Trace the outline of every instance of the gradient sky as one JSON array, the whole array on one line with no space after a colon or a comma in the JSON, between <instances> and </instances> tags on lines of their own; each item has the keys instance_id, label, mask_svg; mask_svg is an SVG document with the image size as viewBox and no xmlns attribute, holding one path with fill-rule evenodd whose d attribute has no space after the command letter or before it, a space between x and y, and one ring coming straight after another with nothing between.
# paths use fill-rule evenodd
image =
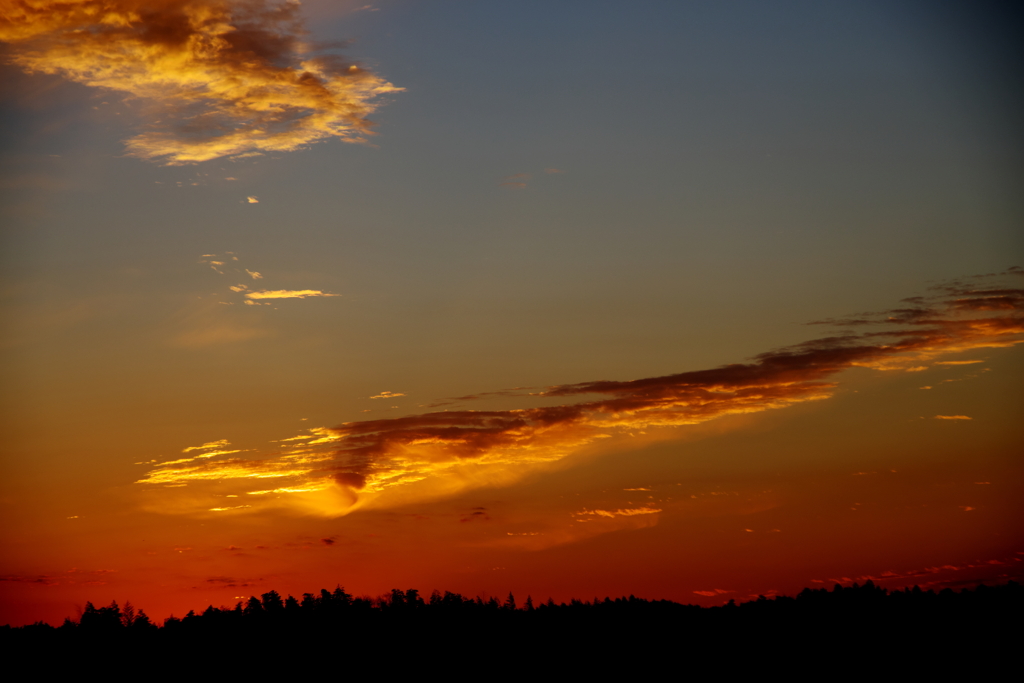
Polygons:
<instances>
[{"instance_id":1,"label":"gradient sky","mask_svg":"<svg viewBox=\"0 0 1024 683\"><path fill-rule=\"evenodd\" d=\"M993 2L696 2L321 0L284 4L236 0L0 0L4 64L0 68L3 347L0 623L58 622L85 604L131 601L157 619L274 590L295 594L340 584L359 596L410 587L539 599L632 594L706 604L871 578L885 586L956 586L1023 576L1024 257L1019 16Z\"/></svg>"}]
</instances>

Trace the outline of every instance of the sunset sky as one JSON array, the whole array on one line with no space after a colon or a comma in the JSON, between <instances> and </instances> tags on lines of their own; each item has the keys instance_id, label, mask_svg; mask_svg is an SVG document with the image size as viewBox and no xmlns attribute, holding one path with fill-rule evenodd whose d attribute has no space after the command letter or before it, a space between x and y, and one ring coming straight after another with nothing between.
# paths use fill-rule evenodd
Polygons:
<instances>
[{"instance_id":1,"label":"sunset sky","mask_svg":"<svg viewBox=\"0 0 1024 683\"><path fill-rule=\"evenodd\" d=\"M708 605L869 579L886 586L957 587L1024 577L1024 198L1020 16L997 3L944 1L378 0L0 0L0 175L3 467L0 482L0 623L59 622L85 605L130 601L157 620L275 590L295 594L341 585L358 596L410 588L544 600L629 595Z\"/></svg>"}]
</instances>

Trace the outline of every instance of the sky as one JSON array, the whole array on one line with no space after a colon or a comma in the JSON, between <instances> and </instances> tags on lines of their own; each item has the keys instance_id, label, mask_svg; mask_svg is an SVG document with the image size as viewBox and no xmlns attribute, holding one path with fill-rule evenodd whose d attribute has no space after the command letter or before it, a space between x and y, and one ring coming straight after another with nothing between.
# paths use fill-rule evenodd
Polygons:
<instances>
[{"instance_id":1,"label":"sky","mask_svg":"<svg viewBox=\"0 0 1024 683\"><path fill-rule=\"evenodd\" d=\"M540 600L633 595L706 605L871 579L884 587L958 587L1024 577L1024 382L1024 255L1019 13L994 2L494 1L0 0L0 166L3 468L0 480L0 623L59 622L85 605L130 601L157 620L275 590L296 595L326 587L372 597L396 587Z\"/></svg>"}]
</instances>

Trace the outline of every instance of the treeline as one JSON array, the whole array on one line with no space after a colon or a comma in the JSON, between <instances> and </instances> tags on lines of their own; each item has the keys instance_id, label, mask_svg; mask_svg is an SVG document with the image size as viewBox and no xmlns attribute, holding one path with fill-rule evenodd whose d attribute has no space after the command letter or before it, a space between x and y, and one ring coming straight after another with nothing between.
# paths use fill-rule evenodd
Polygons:
<instances>
[{"instance_id":1,"label":"treeline","mask_svg":"<svg viewBox=\"0 0 1024 683\"><path fill-rule=\"evenodd\" d=\"M530 623L573 616L597 620L663 617L685 620L741 620L763 616L857 616L992 611L1010 614L1024 606L1024 587L1013 581L997 587L981 586L956 592L948 588L938 592L917 587L891 591L868 582L862 585L815 589L806 588L795 597L778 596L737 603L732 599L722 606L707 607L664 600L648 600L632 596L557 603L550 599L535 606L531 596L520 605L511 593L504 600L467 597L457 593L435 591L425 599L417 589L395 590L375 598L355 597L341 587L284 598L274 590L227 607L209 606L199 614L191 610L182 618L169 616L160 627L128 601L122 609L116 602L97 608L89 601L79 619L68 618L57 628L43 622L20 627L0 626L2 632L42 633L49 632L114 635L120 633L178 633L303 627L326 628L369 622L377 623L460 619L474 621Z\"/></svg>"},{"instance_id":2,"label":"treeline","mask_svg":"<svg viewBox=\"0 0 1024 683\"><path fill-rule=\"evenodd\" d=\"M804 590L795 597L781 596L708 607L633 597L534 603L530 596L520 604L511 593L503 600L436 591L426 597L416 590L394 590L377 598L355 597L340 587L295 597L271 591L229 607L208 607L201 612L169 617L159 626L128 603L96 607L89 602L78 619L67 618L59 628L43 623L19 627L0 626L0 643L7 651L42 652L115 650L140 656L192 658L215 657L218 650L255 653L264 649L298 648L330 653L343 645L346 656L427 657L458 644L472 659L508 649L572 651L614 659L633 651L661 653L679 651L725 654L737 644L762 652L794 645L821 650L837 642L867 638L946 655L954 640L958 649L984 641L987 648L995 646L1005 637L1020 638L1024 601L1024 587L1012 581L1004 585L960 590L922 591L919 587L890 591L870 583Z\"/></svg>"}]
</instances>

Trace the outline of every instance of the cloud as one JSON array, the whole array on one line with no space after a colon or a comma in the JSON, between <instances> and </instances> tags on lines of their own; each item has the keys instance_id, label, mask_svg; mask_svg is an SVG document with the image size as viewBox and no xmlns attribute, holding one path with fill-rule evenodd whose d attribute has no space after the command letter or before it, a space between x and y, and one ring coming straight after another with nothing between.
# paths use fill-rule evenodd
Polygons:
<instances>
[{"instance_id":1,"label":"cloud","mask_svg":"<svg viewBox=\"0 0 1024 683\"><path fill-rule=\"evenodd\" d=\"M870 580L877 584L885 582L896 582L905 586L918 585L923 589L934 588L971 586L988 581L1017 577L1009 577L1004 573L1006 565L1014 561L1014 557L1004 557L984 561L980 560L959 565L949 564L938 566L916 568L900 572L889 570L877 574L866 574L854 577L833 578L826 580L812 579L813 583L851 584L856 582L861 583ZM963 572L960 576L954 579L941 577L949 576L949 572ZM959 506L963 509L971 510L970 506ZM994 574L995 570L1001 573Z\"/></svg>"},{"instance_id":2,"label":"cloud","mask_svg":"<svg viewBox=\"0 0 1024 683\"><path fill-rule=\"evenodd\" d=\"M369 397L370 399L393 398L405 396L405 393L396 393L389 391L382 391L380 394Z\"/></svg>"},{"instance_id":3,"label":"cloud","mask_svg":"<svg viewBox=\"0 0 1024 683\"><path fill-rule=\"evenodd\" d=\"M474 507L472 511L461 516L459 520L460 523L464 523L478 521L484 522L485 521L490 521L490 517L487 513L487 509L484 507Z\"/></svg>"},{"instance_id":4,"label":"cloud","mask_svg":"<svg viewBox=\"0 0 1024 683\"><path fill-rule=\"evenodd\" d=\"M225 576L214 576L205 580L207 583L223 587L245 587L252 586L253 584L251 579L237 579L233 577Z\"/></svg>"},{"instance_id":5,"label":"cloud","mask_svg":"<svg viewBox=\"0 0 1024 683\"><path fill-rule=\"evenodd\" d=\"M275 299L288 299L314 297L338 297L342 295L313 289L295 290L262 290L252 291L246 283L240 283L227 287L231 291L237 293L244 293L244 303L251 306L256 305L270 305L269 302L263 303L262 300ZM232 252L227 252L222 256L215 254L203 254L198 263L209 265L217 274L224 275L230 271L240 276L244 273L254 280L260 280L264 278L262 273L243 268L239 262L239 257Z\"/></svg>"},{"instance_id":6,"label":"cloud","mask_svg":"<svg viewBox=\"0 0 1024 683\"><path fill-rule=\"evenodd\" d=\"M187 453L194 451L206 451L201 453L185 458L158 463L158 467L190 463L205 459L242 452L240 449L224 449L231 444L226 440L219 440L221 441L212 442L199 446L185 448L182 452Z\"/></svg>"},{"instance_id":7,"label":"cloud","mask_svg":"<svg viewBox=\"0 0 1024 683\"><path fill-rule=\"evenodd\" d=\"M259 201L258 197L254 196L247 196L247 203L252 204L257 204L260 202Z\"/></svg>"},{"instance_id":8,"label":"cloud","mask_svg":"<svg viewBox=\"0 0 1024 683\"><path fill-rule=\"evenodd\" d=\"M960 415L937 415L932 419L945 420L971 420L974 419L968 416Z\"/></svg>"},{"instance_id":9,"label":"cloud","mask_svg":"<svg viewBox=\"0 0 1024 683\"><path fill-rule=\"evenodd\" d=\"M201 257L199 263L208 265L216 272L223 274L221 267L225 265L225 261L216 259L220 258L213 254L206 254Z\"/></svg>"},{"instance_id":10,"label":"cloud","mask_svg":"<svg viewBox=\"0 0 1024 683\"><path fill-rule=\"evenodd\" d=\"M513 480L530 466L555 461L603 439L625 438L647 429L681 427L736 414L755 413L828 398L835 392L839 373L856 367L887 371L910 371L942 355L988 348L1005 348L1024 342L1024 297L999 294L1021 305L1013 309L989 306L993 290L949 286L920 304L913 315L890 311L858 317L856 324L869 329L825 337L760 354L748 362L635 380L604 380L553 386L522 400L563 399L562 404L504 410L463 410L434 412L395 418L348 422L335 427L311 430L318 438L264 459L231 459L157 465L141 482L169 485L230 479L280 478L284 487L317 492L327 502L329 489L336 492L325 509L346 511L358 502L414 483L432 495L443 495L466 487ZM970 419L965 416L935 416L939 419ZM620 516L626 511L597 511Z\"/></svg>"},{"instance_id":11,"label":"cloud","mask_svg":"<svg viewBox=\"0 0 1024 683\"><path fill-rule=\"evenodd\" d=\"M646 507L640 508L635 508L619 509L612 511L598 509L590 510L585 509L579 512L573 513L576 517L589 516L587 515L611 518L619 516L631 516L661 513L661 509Z\"/></svg>"},{"instance_id":12,"label":"cloud","mask_svg":"<svg viewBox=\"0 0 1024 683\"><path fill-rule=\"evenodd\" d=\"M298 290L250 290L249 285L244 283L228 286L230 292L239 293L244 295L243 303L250 306L270 305L269 299L299 299L311 297L338 297L343 295L317 290L308 289ZM204 254L198 262L209 266L220 275L225 275L230 271L244 278L243 273L255 280L260 280L264 278L262 273L243 268L239 262L239 257L232 252L225 252L224 257L216 254ZM221 301L222 305L230 302Z\"/></svg>"},{"instance_id":13,"label":"cloud","mask_svg":"<svg viewBox=\"0 0 1024 683\"><path fill-rule=\"evenodd\" d=\"M253 300L274 299L298 298L317 297L333 297L342 296L339 294L327 293L319 290L262 290L258 291L245 293L246 298Z\"/></svg>"},{"instance_id":14,"label":"cloud","mask_svg":"<svg viewBox=\"0 0 1024 683\"><path fill-rule=\"evenodd\" d=\"M483 392L478 394L456 397L452 400L469 400L494 397L519 397L529 395L529 391L536 387L514 387L509 389L487 392Z\"/></svg>"},{"instance_id":15,"label":"cloud","mask_svg":"<svg viewBox=\"0 0 1024 683\"><path fill-rule=\"evenodd\" d=\"M23 583L27 583L50 586L59 585L59 582L54 577L45 575L23 575L9 574L7 575L0 575L0 581Z\"/></svg>"},{"instance_id":16,"label":"cloud","mask_svg":"<svg viewBox=\"0 0 1024 683\"><path fill-rule=\"evenodd\" d=\"M129 154L140 158L180 164L263 153L292 151L331 137L360 142L370 134L368 117L381 95L402 90L369 71L307 41L299 15L299 3L238 0L21 0L4 3L0 40L10 44L8 61L31 73L57 74L84 85L122 93L146 105L147 129L126 142Z\"/></svg>"},{"instance_id":17,"label":"cloud","mask_svg":"<svg viewBox=\"0 0 1024 683\"><path fill-rule=\"evenodd\" d=\"M230 441L224 439L212 442L209 442L199 446L188 447L182 450L183 453L187 453L193 451L200 450L219 449L230 445Z\"/></svg>"}]
</instances>

